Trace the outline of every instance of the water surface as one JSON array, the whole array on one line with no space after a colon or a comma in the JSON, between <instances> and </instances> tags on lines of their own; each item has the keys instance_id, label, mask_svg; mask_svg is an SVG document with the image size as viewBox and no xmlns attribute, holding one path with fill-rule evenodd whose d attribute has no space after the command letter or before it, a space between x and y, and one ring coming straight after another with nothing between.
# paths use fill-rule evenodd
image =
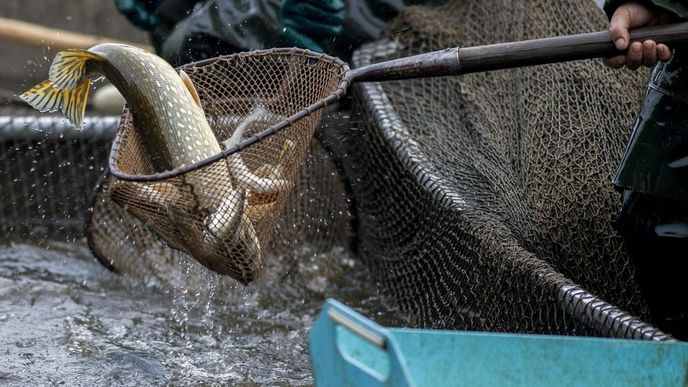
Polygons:
<instances>
[{"instance_id":1,"label":"water surface","mask_svg":"<svg viewBox=\"0 0 688 387\"><path fill-rule=\"evenodd\" d=\"M67 385L71 386L112 385L310 385L312 381L307 345L307 334L325 297L335 297L383 324L403 324L401 317L375 290L364 264L339 247L330 253L315 254L306 246L298 247L294 257L272 257L262 279L248 288L208 273L207 283L198 290L181 283L171 288L161 288L115 274L101 267L82 243L0 241L0 384L13 386L34 385ZM186 270L197 270L194 263L186 262Z\"/></svg>"}]
</instances>

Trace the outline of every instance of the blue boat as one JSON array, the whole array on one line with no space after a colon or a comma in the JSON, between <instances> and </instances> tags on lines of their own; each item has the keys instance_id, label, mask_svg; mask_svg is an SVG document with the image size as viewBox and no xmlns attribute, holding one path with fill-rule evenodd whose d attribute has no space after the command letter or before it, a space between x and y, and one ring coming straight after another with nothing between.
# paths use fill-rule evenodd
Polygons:
<instances>
[{"instance_id":1,"label":"blue boat","mask_svg":"<svg viewBox=\"0 0 688 387\"><path fill-rule=\"evenodd\" d=\"M688 344L676 341L660 342L635 340L580 337L388 328L382 327L335 300L327 300L310 333L309 344L314 378L317 386L682 386L688 385Z\"/></svg>"}]
</instances>

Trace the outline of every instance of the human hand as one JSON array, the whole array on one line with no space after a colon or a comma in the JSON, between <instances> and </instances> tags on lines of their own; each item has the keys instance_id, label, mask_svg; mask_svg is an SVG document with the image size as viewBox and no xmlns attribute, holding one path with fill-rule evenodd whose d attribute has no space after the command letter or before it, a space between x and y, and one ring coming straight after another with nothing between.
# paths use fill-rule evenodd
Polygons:
<instances>
[{"instance_id":1,"label":"human hand","mask_svg":"<svg viewBox=\"0 0 688 387\"><path fill-rule=\"evenodd\" d=\"M629 69L634 70L641 66L650 67L654 66L658 61L668 61L671 57L671 52L665 44L657 44L652 40L646 40L643 42L634 42L629 45L630 39L629 28L669 23L669 14L654 13L643 5L637 2L628 2L618 7L615 11L610 21L609 29L612 40L618 50L624 50L628 48L626 54L604 59L605 65L614 68L620 68L625 66Z\"/></svg>"},{"instance_id":2,"label":"human hand","mask_svg":"<svg viewBox=\"0 0 688 387\"><path fill-rule=\"evenodd\" d=\"M345 18L346 4L341 0L308 0L304 1L292 0L284 0L281 9L281 18L286 38L296 46L322 52L326 50L330 40L341 35Z\"/></svg>"}]
</instances>

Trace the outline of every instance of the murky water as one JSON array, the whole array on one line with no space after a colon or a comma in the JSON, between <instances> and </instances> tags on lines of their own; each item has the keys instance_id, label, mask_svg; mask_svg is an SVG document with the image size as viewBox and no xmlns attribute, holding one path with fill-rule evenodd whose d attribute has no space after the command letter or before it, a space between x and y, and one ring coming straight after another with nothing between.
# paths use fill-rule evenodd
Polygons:
<instances>
[{"instance_id":1,"label":"murky water","mask_svg":"<svg viewBox=\"0 0 688 387\"><path fill-rule=\"evenodd\" d=\"M263 278L254 285L219 291L219 282L225 280L208 273L207 287L190 291L182 282L173 289L157 288L110 272L97 263L84 245L76 243L2 241L0 245L0 385L198 385L312 385L307 343L308 332L325 297L335 297L376 320L386 324L403 324L400 313L396 312L376 292L363 263L353 259L341 248L327 254L314 254L307 247L301 247L287 263L273 258Z\"/></svg>"}]
</instances>

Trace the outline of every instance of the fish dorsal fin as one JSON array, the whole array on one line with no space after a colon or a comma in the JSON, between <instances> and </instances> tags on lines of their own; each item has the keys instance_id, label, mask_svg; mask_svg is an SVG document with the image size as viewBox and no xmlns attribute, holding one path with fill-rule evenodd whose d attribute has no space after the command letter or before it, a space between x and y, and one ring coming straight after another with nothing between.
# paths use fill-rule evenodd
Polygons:
<instances>
[{"instance_id":1,"label":"fish dorsal fin","mask_svg":"<svg viewBox=\"0 0 688 387\"><path fill-rule=\"evenodd\" d=\"M183 70L179 70L179 74L183 83L186 87L194 100L199 107L202 108L202 107L199 95L190 77Z\"/></svg>"},{"instance_id":2,"label":"fish dorsal fin","mask_svg":"<svg viewBox=\"0 0 688 387\"><path fill-rule=\"evenodd\" d=\"M86 74L86 63L90 60L103 60L101 57L86 50L70 49L59 52L54 58L49 71L49 79L55 87L62 89L72 89L81 84L83 78Z\"/></svg>"}]
</instances>

